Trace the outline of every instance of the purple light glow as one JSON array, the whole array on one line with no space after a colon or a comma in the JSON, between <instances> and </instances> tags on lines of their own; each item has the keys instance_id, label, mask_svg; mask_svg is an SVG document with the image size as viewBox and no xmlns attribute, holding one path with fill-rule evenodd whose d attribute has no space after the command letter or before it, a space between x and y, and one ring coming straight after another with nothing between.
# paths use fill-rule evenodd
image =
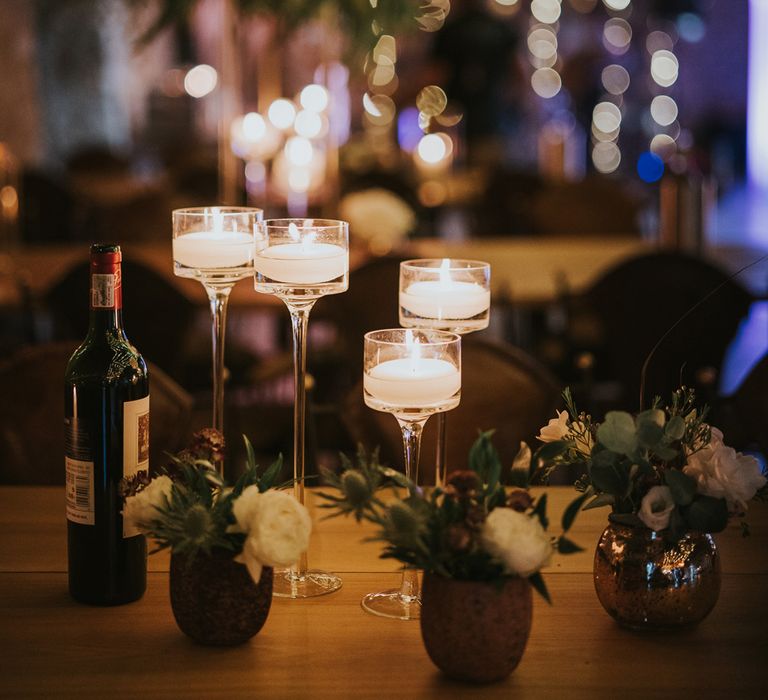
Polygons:
<instances>
[{"instance_id":1,"label":"purple light glow","mask_svg":"<svg viewBox=\"0 0 768 700\"><path fill-rule=\"evenodd\" d=\"M750 183L762 189L768 189L768 0L749 0L749 62L748 85L747 134L747 149L748 171Z\"/></svg>"}]
</instances>

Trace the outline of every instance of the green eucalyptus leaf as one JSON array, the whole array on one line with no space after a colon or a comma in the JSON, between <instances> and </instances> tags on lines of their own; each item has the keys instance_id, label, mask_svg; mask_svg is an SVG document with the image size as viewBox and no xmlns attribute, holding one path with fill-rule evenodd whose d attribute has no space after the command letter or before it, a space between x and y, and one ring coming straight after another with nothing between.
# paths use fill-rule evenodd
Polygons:
<instances>
[{"instance_id":1,"label":"green eucalyptus leaf","mask_svg":"<svg viewBox=\"0 0 768 700\"><path fill-rule=\"evenodd\" d=\"M247 458L247 468L251 469L255 469L257 465L255 455L254 449L251 442L247 436L243 433L243 440L245 445Z\"/></svg>"},{"instance_id":2,"label":"green eucalyptus leaf","mask_svg":"<svg viewBox=\"0 0 768 700\"><path fill-rule=\"evenodd\" d=\"M561 554L571 554L579 552L585 550L583 548L571 540L565 537L566 536L562 536L558 539L557 546L558 552Z\"/></svg>"},{"instance_id":3,"label":"green eucalyptus leaf","mask_svg":"<svg viewBox=\"0 0 768 700\"><path fill-rule=\"evenodd\" d=\"M535 590L551 605L552 602L545 583L543 577L540 572L537 572L528 577L528 580Z\"/></svg>"},{"instance_id":4,"label":"green eucalyptus leaf","mask_svg":"<svg viewBox=\"0 0 768 700\"><path fill-rule=\"evenodd\" d=\"M668 446L661 444L652 447L652 452L656 455L661 459L665 461L669 461L676 458L679 454L678 451Z\"/></svg>"},{"instance_id":5,"label":"green eucalyptus leaf","mask_svg":"<svg viewBox=\"0 0 768 700\"><path fill-rule=\"evenodd\" d=\"M728 509L725 499L701 495L697 495L689 506L683 509L683 515L690 529L708 533L720 532L727 526L728 518Z\"/></svg>"},{"instance_id":6,"label":"green eucalyptus leaf","mask_svg":"<svg viewBox=\"0 0 768 700\"><path fill-rule=\"evenodd\" d=\"M535 454L534 463L539 464L549 464L565 453L569 449L570 445L568 442L561 440L545 443L543 446L539 448Z\"/></svg>"},{"instance_id":7,"label":"green eucalyptus leaf","mask_svg":"<svg viewBox=\"0 0 768 700\"><path fill-rule=\"evenodd\" d=\"M668 438L672 440L678 440L682 439L685 433L686 426L685 425L685 421L683 417L679 415L675 415L670 419L665 428L665 432Z\"/></svg>"},{"instance_id":8,"label":"green eucalyptus leaf","mask_svg":"<svg viewBox=\"0 0 768 700\"><path fill-rule=\"evenodd\" d=\"M624 467L612 464L607 466L592 464L590 471L590 478L596 490L614 495L617 498L622 498L625 494L629 485L629 478L628 471Z\"/></svg>"},{"instance_id":9,"label":"green eucalyptus leaf","mask_svg":"<svg viewBox=\"0 0 768 700\"><path fill-rule=\"evenodd\" d=\"M615 495L608 493L601 493L597 495L583 507L583 510L588 510L609 505L613 506L616 501Z\"/></svg>"},{"instance_id":10,"label":"green eucalyptus leaf","mask_svg":"<svg viewBox=\"0 0 768 700\"><path fill-rule=\"evenodd\" d=\"M611 451L623 454L630 455L636 450L638 441L634 418L629 413L621 411L611 411L606 414L605 421L598 427L597 436L599 441Z\"/></svg>"},{"instance_id":11,"label":"green eucalyptus leaf","mask_svg":"<svg viewBox=\"0 0 768 700\"><path fill-rule=\"evenodd\" d=\"M692 502L696 494L696 481L682 472L676 469L669 469L664 472L664 480L666 484L670 489L672 497L676 504L683 506L687 506Z\"/></svg>"},{"instance_id":12,"label":"green eucalyptus leaf","mask_svg":"<svg viewBox=\"0 0 768 700\"><path fill-rule=\"evenodd\" d=\"M651 408L638 414L636 420L638 427L643 424L652 424L658 427L663 428L665 424L666 417L664 411L658 408Z\"/></svg>"},{"instance_id":13,"label":"green eucalyptus leaf","mask_svg":"<svg viewBox=\"0 0 768 700\"><path fill-rule=\"evenodd\" d=\"M664 438L664 430L654 422L648 421L638 422L637 433L637 439L640 445L650 448L654 448L661 443Z\"/></svg>"},{"instance_id":14,"label":"green eucalyptus leaf","mask_svg":"<svg viewBox=\"0 0 768 700\"><path fill-rule=\"evenodd\" d=\"M544 492L536 503L532 511L532 516L538 517L541 524L544 529L547 529L549 522L546 514L547 498L547 494Z\"/></svg>"},{"instance_id":15,"label":"green eucalyptus leaf","mask_svg":"<svg viewBox=\"0 0 768 700\"><path fill-rule=\"evenodd\" d=\"M590 496L590 493L584 493L572 501L563 512L561 524L563 532L566 532L570 529L582 506Z\"/></svg>"}]
</instances>

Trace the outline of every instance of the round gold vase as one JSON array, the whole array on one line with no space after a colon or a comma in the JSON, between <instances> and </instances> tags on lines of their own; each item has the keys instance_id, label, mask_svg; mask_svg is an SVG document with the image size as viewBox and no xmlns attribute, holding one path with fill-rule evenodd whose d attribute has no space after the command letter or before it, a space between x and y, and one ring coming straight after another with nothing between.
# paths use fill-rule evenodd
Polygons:
<instances>
[{"instance_id":1,"label":"round gold vase","mask_svg":"<svg viewBox=\"0 0 768 700\"><path fill-rule=\"evenodd\" d=\"M487 582L456 580L425 572L422 587L421 632L426 651L435 665L448 676L464 681L487 683L504 679L516 668L522 657L531 628L532 616L532 589L527 579L515 577L506 579L501 585Z\"/></svg>"},{"instance_id":2,"label":"round gold vase","mask_svg":"<svg viewBox=\"0 0 768 700\"><path fill-rule=\"evenodd\" d=\"M674 544L666 542L662 534L643 527L637 527L611 522L602 534L597 546L594 562L594 579L596 592L601 604L621 625L632 629L654 631L672 631L695 626L712 610L718 599L721 582L720 562L714 540L710 534L689 532Z\"/></svg>"},{"instance_id":3,"label":"round gold vase","mask_svg":"<svg viewBox=\"0 0 768 700\"><path fill-rule=\"evenodd\" d=\"M259 583L254 582L245 566L234 561L232 552L214 551L209 555L199 554L190 562L185 555L171 554L170 577L170 595L173 614L180 630L199 644L215 646L229 646L243 643L255 635L264 625L270 609L272 597L273 571L271 567L263 567Z\"/></svg>"}]
</instances>

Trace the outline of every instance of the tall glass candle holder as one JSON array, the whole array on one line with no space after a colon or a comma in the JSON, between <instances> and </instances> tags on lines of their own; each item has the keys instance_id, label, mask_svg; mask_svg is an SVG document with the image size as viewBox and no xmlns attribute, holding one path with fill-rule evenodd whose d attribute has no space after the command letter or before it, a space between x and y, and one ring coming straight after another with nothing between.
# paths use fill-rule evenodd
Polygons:
<instances>
[{"instance_id":1,"label":"tall glass candle holder","mask_svg":"<svg viewBox=\"0 0 768 700\"><path fill-rule=\"evenodd\" d=\"M212 321L213 393L213 427L223 433L224 425L224 350L227 302L235 282L253 275L253 256L256 224L262 219L262 210L256 208L212 206L174 210L172 214L174 271L177 276L197 279L203 284L209 299Z\"/></svg>"},{"instance_id":2,"label":"tall glass candle holder","mask_svg":"<svg viewBox=\"0 0 768 700\"><path fill-rule=\"evenodd\" d=\"M255 288L257 292L276 295L284 301L290 313L293 333L294 365L294 437L293 452L295 497L304 504L306 385L306 343L309 314L317 299L325 295L347 291L349 262L348 224L342 221L319 219L274 219L259 224L256 239L254 262ZM316 570L308 570L306 552L296 567L275 576L273 588L274 595L293 598L313 597L337 590L341 585L341 579L334 574Z\"/></svg>"},{"instance_id":3,"label":"tall glass candle holder","mask_svg":"<svg viewBox=\"0 0 768 700\"><path fill-rule=\"evenodd\" d=\"M490 305L490 264L481 261L443 258L406 260L400 264L399 291L399 322L405 328L432 328L456 333L461 335L484 329L489 325ZM447 419L445 413L438 415L438 426L435 482L437 487L444 487L447 479Z\"/></svg>"},{"instance_id":4,"label":"tall glass candle holder","mask_svg":"<svg viewBox=\"0 0 768 700\"><path fill-rule=\"evenodd\" d=\"M364 338L364 401L370 408L393 414L402 432L406 477L417 482L420 445L423 428L428 418L435 413L441 414L456 407L460 403L461 383L461 337L455 333L426 329L386 329L367 333ZM400 588L368 594L363 598L362 606L366 611L381 616L406 620L419 618L421 604L417 569L406 566L403 572Z\"/></svg>"}]
</instances>

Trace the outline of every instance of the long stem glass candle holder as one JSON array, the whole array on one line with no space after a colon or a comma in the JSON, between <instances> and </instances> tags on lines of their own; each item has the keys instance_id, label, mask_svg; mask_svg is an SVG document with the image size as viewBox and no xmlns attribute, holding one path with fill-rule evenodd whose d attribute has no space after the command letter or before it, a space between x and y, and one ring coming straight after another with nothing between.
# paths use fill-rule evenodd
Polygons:
<instances>
[{"instance_id":1,"label":"long stem glass candle holder","mask_svg":"<svg viewBox=\"0 0 768 700\"><path fill-rule=\"evenodd\" d=\"M418 259L403 261L400 266L399 287L399 323L407 328L430 328L462 334L466 334L486 328L489 324L490 306L490 264L482 261L443 258L445 259ZM446 413L441 413L438 417L435 484L439 487L444 487L447 479L447 446Z\"/></svg>"},{"instance_id":2,"label":"long stem glass candle holder","mask_svg":"<svg viewBox=\"0 0 768 700\"><path fill-rule=\"evenodd\" d=\"M394 414L402 433L406 477L417 482L420 444L423 427L431 415L451 410L459 404L461 389L461 337L454 333L428 329L386 329L367 333L364 338L364 399L367 406L376 410ZM406 620L419 618L421 603L417 569L405 566L400 588L366 595L361 602L366 611L381 616Z\"/></svg>"},{"instance_id":3,"label":"long stem glass candle holder","mask_svg":"<svg viewBox=\"0 0 768 700\"><path fill-rule=\"evenodd\" d=\"M213 427L223 433L224 425L224 349L227 303L232 288L237 281L252 276L255 233L256 224L262 219L262 210L256 208L211 206L207 207L177 209L172 212L174 273L178 276L198 279L203 285L209 298L212 320L213 395Z\"/></svg>"},{"instance_id":4,"label":"long stem glass candle holder","mask_svg":"<svg viewBox=\"0 0 768 700\"><path fill-rule=\"evenodd\" d=\"M258 227L254 258L255 291L279 296L290 311L293 335L294 365L294 435L293 452L295 496L300 503L304 504L306 385L306 345L309 314L317 299L324 295L345 292L348 287L349 253L348 224L342 221L319 219L276 219L262 222ZM307 556L304 552L298 565L289 570L275 573L273 595L292 598L303 598L317 596L337 590L342 584L341 579L333 573L308 569Z\"/></svg>"}]
</instances>

